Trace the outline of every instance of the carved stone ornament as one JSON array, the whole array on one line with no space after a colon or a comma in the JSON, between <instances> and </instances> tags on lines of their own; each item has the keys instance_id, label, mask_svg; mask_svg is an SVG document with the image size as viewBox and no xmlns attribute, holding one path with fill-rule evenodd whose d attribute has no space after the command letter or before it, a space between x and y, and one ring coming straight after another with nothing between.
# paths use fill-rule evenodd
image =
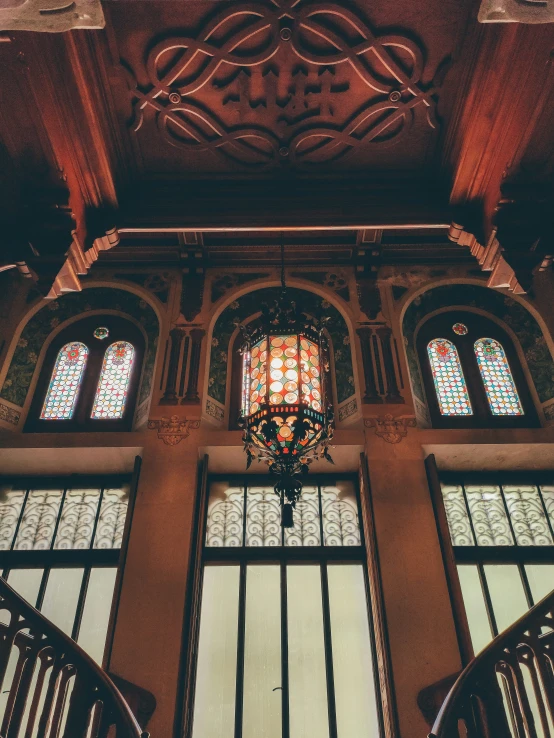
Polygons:
<instances>
[{"instance_id":1,"label":"carved stone ornament","mask_svg":"<svg viewBox=\"0 0 554 738\"><path fill-rule=\"evenodd\" d=\"M162 417L161 419L148 421L148 429L158 431L158 437L167 445L173 446L178 444L190 435L190 430L194 430L200 428L200 420L191 420L184 418L180 418L176 415L172 415L170 418Z\"/></svg>"},{"instance_id":2,"label":"carved stone ornament","mask_svg":"<svg viewBox=\"0 0 554 738\"><path fill-rule=\"evenodd\" d=\"M19 31L64 32L74 29L100 29L105 27L105 20L100 0L22 0L1 0L0 5L0 30L4 31L15 30Z\"/></svg>"},{"instance_id":3,"label":"carved stone ornament","mask_svg":"<svg viewBox=\"0 0 554 738\"><path fill-rule=\"evenodd\" d=\"M149 137L154 127L165 142L192 155L201 153L251 169L274 167L296 168L330 164L348 155L355 158L359 148L389 146L402 140L413 127L437 129L435 113L442 69L429 85L420 81L430 73L425 68L425 52L413 39L398 33L375 33L361 16L339 3L275 0L245 4L230 3L191 36L176 36L160 41L148 51L143 69L126 69L134 111L133 129ZM406 64L398 62L399 51Z\"/></svg>"},{"instance_id":4,"label":"carved stone ornament","mask_svg":"<svg viewBox=\"0 0 554 738\"><path fill-rule=\"evenodd\" d=\"M482 23L491 23L514 22L529 24L549 23L554 22L554 0L482 0L478 16L478 20Z\"/></svg>"},{"instance_id":5,"label":"carved stone ornament","mask_svg":"<svg viewBox=\"0 0 554 738\"><path fill-rule=\"evenodd\" d=\"M416 422L414 417L401 417L395 418L389 413L382 416L366 419L364 423L366 427L375 427L375 434L388 443L395 444L400 442L407 434L409 427L416 427Z\"/></svg>"}]
</instances>

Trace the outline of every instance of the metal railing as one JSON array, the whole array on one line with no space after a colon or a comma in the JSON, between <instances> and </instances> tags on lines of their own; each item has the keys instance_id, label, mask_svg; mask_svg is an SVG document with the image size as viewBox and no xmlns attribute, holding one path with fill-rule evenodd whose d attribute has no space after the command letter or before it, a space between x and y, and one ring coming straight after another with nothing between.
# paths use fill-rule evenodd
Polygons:
<instances>
[{"instance_id":1,"label":"metal railing","mask_svg":"<svg viewBox=\"0 0 554 738\"><path fill-rule=\"evenodd\" d=\"M552 592L505 631L497 636L485 649L472 660L459 676L442 705L429 738L554 738L554 592Z\"/></svg>"},{"instance_id":2,"label":"metal railing","mask_svg":"<svg viewBox=\"0 0 554 738\"><path fill-rule=\"evenodd\" d=\"M143 733L125 700L110 678L78 645L17 594L4 580L0 578L0 737L5 738L148 738L148 733Z\"/></svg>"}]
</instances>

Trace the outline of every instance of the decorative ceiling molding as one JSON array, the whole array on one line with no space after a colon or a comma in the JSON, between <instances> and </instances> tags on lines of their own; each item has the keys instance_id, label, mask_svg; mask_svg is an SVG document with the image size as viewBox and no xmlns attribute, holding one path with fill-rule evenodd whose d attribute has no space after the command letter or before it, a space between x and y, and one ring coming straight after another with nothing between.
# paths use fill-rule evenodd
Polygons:
<instances>
[{"instance_id":1,"label":"decorative ceiling molding","mask_svg":"<svg viewBox=\"0 0 554 738\"><path fill-rule=\"evenodd\" d=\"M134 111L133 130L144 130L146 118L153 116L159 135L166 143L186 151L207 153L250 169L284 166L296 168L330 164L362 146L382 147L396 144L409 133L414 123L436 129L437 84L423 85L425 51L406 35L374 33L360 16L338 4L322 2L307 5L300 0L275 0L227 7L200 30L196 37L176 36L157 43L148 53L144 69L128 75ZM361 83L364 102L343 118L344 101L353 99L350 87ZM143 86L137 80L149 78L149 85ZM229 124L230 112L237 123ZM415 116L419 108L425 116Z\"/></svg>"}]
</instances>

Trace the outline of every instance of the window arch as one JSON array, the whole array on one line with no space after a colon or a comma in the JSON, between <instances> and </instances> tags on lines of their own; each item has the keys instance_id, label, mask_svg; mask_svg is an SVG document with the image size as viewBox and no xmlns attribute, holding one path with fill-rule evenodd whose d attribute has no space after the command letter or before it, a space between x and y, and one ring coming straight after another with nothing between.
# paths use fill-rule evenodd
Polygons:
<instances>
[{"instance_id":1,"label":"window arch","mask_svg":"<svg viewBox=\"0 0 554 738\"><path fill-rule=\"evenodd\" d=\"M533 426L539 424L526 381L513 344L507 333L491 320L482 315L470 312L449 311L440 314L423 323L417 337L417 346L432 422L435 427L496 427Z\"/></svg>"},{"instance_id":2,"label":"window arch","mask_svg":"<svg viewBox=\"0 0 554 738\"><path fill-rule=\"evenodd\" d=\"M144 348L144 338L140 329L128 320L110 315L98 315L81 319L67 327L54 339L49 347L40 373L25 430L34 432L39 431L61 432L66 431L127 430L131 428Z\"/></svg>"}]
</instances>

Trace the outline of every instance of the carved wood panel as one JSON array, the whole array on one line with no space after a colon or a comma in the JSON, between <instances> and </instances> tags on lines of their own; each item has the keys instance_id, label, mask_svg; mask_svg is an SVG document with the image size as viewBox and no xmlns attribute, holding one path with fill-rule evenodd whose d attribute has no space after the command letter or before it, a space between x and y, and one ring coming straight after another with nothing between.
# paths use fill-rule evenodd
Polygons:
<instances>
[{"instance_id":1,"label":"carved wood panel","mask_svg":"<svg viewBox=\"0 0 554 738\"><path fill-rule=\"evenodd\" d=\"M263 170L276 168L310 170L363 167L370 161L391 161L387 152L395 148L397 158L425 155L438 130L436 111L439 92L440 64L426 65L427 49L409 32L374 29L362 14L329 2L306 3L302 0L277 0L219 6L205 19L199 18L196 32L166 34L145 45L142 59L128 44L122 48L132 110L131 128L147 166L156 153L157 163L173 161L193 171Z\"/></svg>"}]
</instances>

